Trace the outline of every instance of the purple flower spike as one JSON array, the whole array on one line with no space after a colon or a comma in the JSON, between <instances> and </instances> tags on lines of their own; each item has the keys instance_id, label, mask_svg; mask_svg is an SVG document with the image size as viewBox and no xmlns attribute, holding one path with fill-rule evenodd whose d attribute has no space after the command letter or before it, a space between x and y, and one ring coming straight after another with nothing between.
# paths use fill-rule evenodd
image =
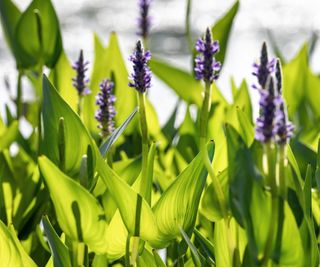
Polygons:
<instances>
[{"instance_id":1,"label":"purple flower spike","mask_svg":"<svg viewBox=\"0 0 320 267\"><path fill-rule=\"evenodd\" d=\"M139 0L139 6L140 18L139 16L138 22L139 30L137 34L142 37L145 38L147 38L149 34L151 23L151 19L149 15L149 10L151 2L151 0Z\"/></svg>"},{"instance_id":2,"label":"purple flower spike","mask_svg":"<svg viewBox=\"0 0 320 267\"><path fill-rule=\"evenodd\" d=\"M267 47L265 41L262 46L260 58L260 64L255 63L253 66L254 70L252 74L256 76L259 84L262 89L265 89L266 87L267 80L269 75L274 72L275 64L275 59L273 59L269 61L268 56ZM257 88L257 86L254 86L254 88Z\"/></svg>"},{"instance_id":3,"label":"purple flower spike","mask_svg":"<svg viewBox=\"0 0 320 267\"><path fill-rule=\"evenodd\" d=\"M259 90L260 94L260 99L259 103L260 107L260 115L257 119L256 124L256 130L255 139L263 143L267 143L272 140L275 134L274 131L274 123L276 112L276 107L278 99L275 95L275 84L274 79L269 75L266 84L267 90Z\"/></svg>"},{"instance_id":4,"label":"purple flower spike","mask_svg":"<svg viewBox=\"0 0 320 267\"><path fill-rule=\"evenodd\" d=\"M133 72L129 78L131 81L129 82L129 86L134 88L138 91L142 93L145 93L151 86L151 74L152 74L149 67L148 67L147 63L151 58L151 53L148 51L144 52L143 45L142 47L141 41L137 41L136 48L134 52L130 57L129 60L134 63L133 64Z\"/></svg>"},{"instance_id":5,"label":"purple flower spike","mask_svg":"<svg viewBox=\"0 0 320 267\"><path fill-rule=\"evenodd\" d=\"M280 145L285 145L290 139L293 135L294 128L293 124L289 121L288 120L286 112L285 105L284 101L282 97L282 77L281 64L279 58L276 63L276 69L275 74L277 81L277 90L278 96L280 99L276 113L274 130L274 134L276 137L276 142Z\"/></svg>"},{"instance_id":6,"label":"purple flower spike","mask_svg":"<svg viewBox=\"0 0 320 267\"><path fill-rule=\"evenodd\" d=\"M73 86L77 89L79 97L80 96L84 96L90 94L91 92L87 85L89 81L90 80L86 78L86 72L88 69L87 67L89 63L88 61L84 61L83 52L81 49L78 61L75 62L72 67L76 72L77 73L76 77L72 79L73 83Z\"/></svg>"},{"instance_id":7,"label":"purple flower spike","mask_svg":"<svg viewBox=\"0 0 320 267\"><path fill-rule=\"evenodd\" d=\"M214 56L219 50L219 45L218 41L212 41L211 29L207 28L205 38L199 38L196 44L196 50L200 55L196 57L195 62L195 74L197 80L202 80L207 83L211 83L218 79L218 74L221 68L221 63L215 60Z\"/></svg>"},{"instance_id":8,"label":"purple flower spike","mask_svg":"<svg viewBox=\"0 0 320 267\"><path fill-rule=\"evenodd\" d=\"M99 107L99 108L96 112L95 117L99 123L98 128L101 129L101 134L104 138L105 137L111 134L114 130L114 124L115 126L114 120L113 120L116 114L115 108L114 105L116 99L114 95L113 96L112 91L114 87L114 83L108 79L104 80L100 83L100 91L97 95L96 99L96 103Z\"/></svg>"}]
</instances>

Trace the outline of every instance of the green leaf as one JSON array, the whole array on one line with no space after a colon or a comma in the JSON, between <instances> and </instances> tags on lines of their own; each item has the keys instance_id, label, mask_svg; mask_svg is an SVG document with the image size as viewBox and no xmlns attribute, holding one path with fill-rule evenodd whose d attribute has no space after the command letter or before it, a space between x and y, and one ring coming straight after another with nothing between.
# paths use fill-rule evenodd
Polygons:
<instances>
[{"instance_id":1,"label":"green leaf","mask_svg":"<svg viewBox=\"0 0 320 267\"><path fill-rule=\"evenodd\" d=\"M50 74L49 78L52 84L59 92L62 97L76 113L77 110L78 96L77 90L73 87L72 83L72 79L76 76L75 70L73 70L72 66L64 51L62 51L62 52L57 63L50 73Z\"/></svg>"},{"instance_id":2,"label":"green leaf","mask_svg":"<svg viewBox=\"0 0 320 267\"><path fill-rule=\"evenodd\" d=\"M71 263L68 249L61 240L55 231L50 222L47 216L44 216L41 221L44 229L44 231L48 240L53 259L53 263L54 267L71 267Z\"/></svg>"},{"instance_id":3,"label":"green leaf","mask_svg":"<svg viewBox=\"0 0 320 267\"><path fill-rule=\"evenodd\" d=\"M178 96L189 104L195 104L200 108L202 101L201 93L203 89L201 83L195 80L195 78L189 73L176 67L172 66L168 64L163 61L153 58L149 64L152 71L156 75L172 89L173 89Z\"/></svg>"},{"instance_id":4,"label":"green leaf","mask_svg":"<svg viewBox=\"0 0 320 267\"><path fill-rule=\"evenodd\" d=\"M0 151L9 147L16 139L19 133L18 125L18 121L13 121L7 129L0 131Z\"/></svg>"},{"instance_id":5,"label":"green leaf","mask_svg":"<svg viewBox=\"0 0 320 267\"><path fill-rule=\"evenodd\" d=\"M145 241L159 241L161 246L163 240L158 240L159 231L158 233L156 220L152 211L150 207L144 199L132 188L115 173L104 161L101 156L97 156L97 170L100 176L108 188L113 198L117 205L124 223L127 229L131 236L137 235L136 231L136 223L137 203L141 203L140 210L141 217L144 220L140 220L140 230L138 235Z\"/></svg>"},{"instance_id":6,"label":"green leaf","mask_svg":"<svg viewBox=\"0 0 320 267\"><path fill-rule=\"evenodd\" d=\"M21 244L15 234L13 230L9 229L4 225L2 221L0 221L0 253L1 265L8 267L15 267L19 266L30 267L35 267L37 266L28 255L24 250Z\"/></svg>"},{"instance_id":7,"label":"green leaf","mask_svg":"<svg viewBox=\"0 0 320 267\"><path fill-rule=\"evenodd\" d=\"M183 238L186 242L187 244L190 249L192 255L193 261L196 267L202 267L200 257L198 253L197 249L193 243L191 241L188 236L182 228L180 228L180 231Z\"/></svg>"},{"instance_id":8,"label":"green leaf","mask_svg":"<svg viewBox=\"0 0 320 267\"><path fill-rule=\"evenodd\" d=\"M163 242L168 242L180 235L180 228L187 232L191 229L193 229L196 217L200 199L205 183L206 183L207 173L206 169L203 164L202 156L199 153L196 157L188 166L165 191L153 208L154 213L156 218L159 231L160 231ZM208 152L212 160L214 152L214 146L212 142L208 147Z\"/></svg>"},{"instance_id":9,"label":"green leaf","mask_svg":"<svg viewBox=\"0 0 320 267\"><path fill-rule=\"evenodd\" d=\"M228 41L231 30L232 29L233 21L238 11L239 5L239 1L237 0L224 16L217 21L216 24L212 27L212 31L213 37L214 39L219 41L220 47L220 51L215 58L223 64L225 57L227 49Z\"/></svg>"},{"instance_id":10,"label":"green leaf","mask_svg":"<svg viewBox=\"0 0 320 267\"><path fill-rule=\"evenodd\" d=\"M23 68L27 68L35 66L40 63L52 68L56 63L62 50L62 43L58 19L53 6L50 0L33 0L26 10L23 12L15 30L15 38L19 60L19 62ZM39 20L35 14L35 10L39 15Z\"/></svg>"},{"instance_id":11,"label":"green leaf","mask_svg":"<svg viewBox=\"0 0 320 267\"><path fill-rule=\"evenodd\" d=\"M65 154L65 171L68 175L73 176L79 172L81 163L82 156L87 153L87 149L88 145L94 148L94 143L88 132L82 123L79 117L62 98L44 75L43 80L43 103L42 107L43 125L43 139L41 145L41 151L57 165L60 165L60 159L58 146L59 142L59 137L58 130L60 117L64 118Z\"/></svg>"},{"instance_id":12,"label":"green leaf","mask_svg":"<svg viewBox=\"0 0 320 267\"><path fill-rule=\"evenodd\" d=\"M137 112L137 108L134 109L134 110L124 122L116 129L114 131L108 138L100 147L99 149L101 154L105 157L110 148L117 140L126 128L133 118Z\"/></svg>"},{"instance_id":13,"label":"green leaf","mask_svg":"<svg viewBox=\"0 0 320 267\"><path fill-rule=\"evenodd\" d=\"M106 232L107 223L106 222L104 212L98 201L86 190L76 182L61 172L49 159L42 155L39 159L39 166L50 194L55 210L59 224L65 234L74 240L86 243L90 249L98 253L104 253L106 250L106 246L105 241L107 237Z\"/></svg>"},{"instance_id":14,"label":"green leaf","mask_svg":"<svg viewBox=\"0 0 320 267\"><path fill-rule=\"evenodd\" d=\"M250 122L252 122L252 106L248 88L248 86L245 80L243 80L241 84L239 89L236 89L235 93L234 91L233 101L234 101L233 105L237 107L245 113Z\"/></svg>"},{"instance_id":15,"label":"green leaf","mask_svg":"<svg viewBox=\"0 0 320 267\"><path fill-rule=\"evenodd\" d=\"M16 59L17 61L16 50L15 46L16 46L14 34L15 30L16 27L21 15L21 12L11 0L4 0L0 1L0 16L3 29L8 45Z\"/></svg>"}]
</instances>

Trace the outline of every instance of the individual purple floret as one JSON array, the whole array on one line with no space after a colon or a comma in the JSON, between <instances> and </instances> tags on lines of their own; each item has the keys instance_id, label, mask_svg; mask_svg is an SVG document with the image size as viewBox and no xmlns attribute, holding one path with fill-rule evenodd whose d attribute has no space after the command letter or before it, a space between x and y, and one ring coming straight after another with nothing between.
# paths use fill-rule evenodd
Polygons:
<instances>
[{"instance_id":1,"label":"individual purple floret","mask_svg":"<svg viewBox=\"0 0 320 267\"><path fill-rule=\"evenodd\" d=\"M259 103L260 107L260 115L257 119L256 124L256 128L255 139L263 143L267 143L273 139L274 135L274 123L276 112L276 106L278 102L278 98L275 95L275 86L274 79L270 76L268 76L266 86L267 90L259 90L260 94L260 99Z\"/></svg>"},{"instance_id":2,"label":"individual purple floret","mask_svg":"<svg viewBox=\"0 0 320 267\"><path fill-rule=\"evenodd\" d=\"M131 55L129 59L133 64L133 72L129 78L131 81L129 82L129 86L134 88L138 91L142 93L146 92L151 86L151 74L152 74L149 67L148 67L147 63L151 58L151 53L148 51L144 52L143 45L142 47L141 41L137 41L136 48L132 55Z\"/></svg>"},{"instance_id":3,"label":"individual purple floret","mask_svg":"<svg viewBox=\"0 0 320 267\"><path fill-rule=\"evenodd\" d=\"M104 80L100 83L100 91L97 95L96 99L96 103L99 107L99 108L96 112L95 117L99 123L98 128L101 129L101 134L104 138L105 137L111 134L114 130L114 124L115 126L114 120L113 120L116 114L115 108L114 105L116 99L114 95L113 96L112 91L114 87L114 83L108 79Z\"/></svg>"},{"instance_id":4,"label":"individual purple floret","mask_svg":"<svg viewBox=\"0 0 320 267\"><path fill-rule=\"evenodd\" d=\"M73 86L77 89L79 97L80 96L84 96L90 94L91 92L87 85L89 81L90 80L86 78L86 72L88 69L87 67L89 63L88 61L84 61L83 52L83 50L80 50L80 53L78 61L75 62L72 67L76 72L76 77L72 79L73 83Z\"/></svg>"},{"instance_id":5,"label":"individual purple floret","mask_svg":"<svg viewBox=\"0 0 320 267\"><path fill-rule=\"evenodd\" d=\"M260 88L265 89L268 77L273 71L274 73L275 63L275 59L273 59L269 61L268 56L267 47L265 41L262 46L260 58L260 64L254 63L253 68L254 66L254 70L252 74L256 76L257 77ZM253 87L257 89L257 86L255 86Z\"/></svg>"},{"instance_id":6,"label":"individual purple floret","mask_svg":"<svg viewBox=\"0 0 320 267\"><path fill-rule=\"evenodd\" d=\"M195 58L195 72L197 80L202 80L207 83L211 83L218 79L219 74L218 73L221 68L221 63L215 60L214 56L219 50L219 45L218 41L212 41L211 29L207 28L205 38L199 38L196 44L196 51L201 54Z\"/></svg>"},{"instance_id":7,"label":"individual purple floret","mask_svg":"<svg viewBox=\"0 0 320 267\"><path fill-rule=\"evenodd\" d=\"M279 60L279 58L276 63L276 69L275 74L277 82L277 91L279 100L278 107L276 113L274 130L274 134L276 138L276 142L280 145L284 145L289 141L293 134L294 128L293 124L289 121L288 120L286 112L285 105L282 95L282 77L281 64Z\"/></svg>"},{"instance_id":8,"label":"individual purple floret","mask_svg":"<svg viewBox=\"0 0 320 267\"><path fill-rule=\"evenodd\" d=\"M138 19L138 23L139 31L136 33L140 36L144 38L146 38L148 37L151 24L151 19L149 15L149 10L151 2L151 0L139 0L139 10L140 16Z\"/></svg>"}]
</instances>

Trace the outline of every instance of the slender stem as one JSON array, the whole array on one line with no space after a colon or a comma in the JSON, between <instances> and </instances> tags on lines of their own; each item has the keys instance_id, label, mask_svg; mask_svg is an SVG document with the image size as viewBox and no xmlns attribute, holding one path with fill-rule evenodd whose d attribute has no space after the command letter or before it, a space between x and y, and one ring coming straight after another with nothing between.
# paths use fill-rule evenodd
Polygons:
<instances>
[{"instance_id":1,"label":"slender stem","mask_svg":"<svg viewBox=\"0 0 320 267\"><path fill-rule=\"evenodd\" d=\"M265 145L267 157L268 166L267 167L268 172L267 175L268 181L270 182L271 194L271 214L266 243L264 251L264 255L262 259L262 266L268 266L268 261L271 256L273 250L273 246L275 238L276 231L277 231L278 218L279 212L278 214L279 207L277 187L276 176L276 164L274 156L273 149L271 143Z\"/></svg>"},{"instance_id":2,"label":"slender stem","mask_svg":"<svg viewBox=\"0 0 320 267\"><path fill-rule=\"evenodd\" d=\"M286 145L280 145L279 150L279 174L278 178L279 184L279 194L285 201L287 192L286 191L286 178L285 169L287 164L286 153Z\"/></svg>"},{"instance_id":3,"label":"slender stem","mask_svg":"<svg viewBox=\"0 0 320 267\"><path fill-rule=\"evenodd\" d=\"M139 111L140 123L142 142L142 168L141 173L140 190L140 194L144 197L147 193L148 189L147 187L148 183L147 178L148 180L148 161L149 145L148 138L149 140L148 132L148 128L147 124L146 113L145 94L138 91L139 101ZM136 215L135 233L132 239L132 247L131 260L130 265L135 267L138 254L139 242L139 238L141 214L141 202L142 200L140 195L138 195L137 203L136 208Z\"/></svg>"},{"instance_id":4,"label":"slender stem","mask_svg":"<svg viewBox=\"0 0 320 267\"><path fill-rule=\"evenodd\" d=\"M213 186L219 205L224 218L227 218L228 216L225 205L225 197L223 193L222 189L216 176L215 176L213 168L209 158L206 145L207 141L207 127L209 114L211 103L211 84L206 82L205 94L201 111L200 122L200 152L202 156L205 166L211 178Z\"/></svg>"},{"instance_id":5,"label":"slender stem","mask_svg":"<svg viewBox=\"0 0 320 267\"><path fill-rule=\"evenodd\" d=\"M17 119L19 119L22 115L22 78L23 74L22 70L19 69L18 72L17 89L16 105L17 113Z\"/></svg>"},{"instance_id":6,"label":"slender stem","mask_svg":"<svg viewBox=\"0 0 320 267\"><path fill-rule=\"evenodd\" d=\"M130 266L136 266L137 256L138 258L139 242L139 237L133 236L132 239L132 249L131 253Z\"/></svg>"},{"instance_id":7,"label":"slender stem","mask_svg":"<svg viewBox=\"0 0 320 267\"><path fill-rule=\"evenodd\" d=\"M149 140L148 132L148 128L147 124L146 113L145 94L140 92L139 93L139 111L140 123L142 139L142 168L140 188L140 195L141 193L143 197L147 191L147 188L145 187L148 183L147 182L148 161L149 145L148 138Z\"/></svg>"},{"instance_id":8,"label":"slender stem","mask_svg":"<svg viewBox=\"0 0 320 267\"><path fill-rule=\"evenodd\" d=\"M77 108L77 112L79 116L80 117L81 117L82 107L82 99L83 99L82 95L79 94L78 99Z\"/></svg>"}]
</instances>

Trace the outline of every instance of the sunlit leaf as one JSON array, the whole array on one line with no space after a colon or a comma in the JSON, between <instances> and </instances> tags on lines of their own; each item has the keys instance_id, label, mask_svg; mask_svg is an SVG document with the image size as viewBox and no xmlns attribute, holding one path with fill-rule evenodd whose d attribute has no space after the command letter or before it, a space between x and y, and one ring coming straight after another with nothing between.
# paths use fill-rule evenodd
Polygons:
<instances>
[{"instance_id":1,"label":"sunlit leaf","mask_svg":"<svg viewBox=\"0 0 320 267\"><path fill-rule=\"evenodd\" d=\"M15 235L14 231L10 230L4 225L2 221L0 221L0 253L1 265L8 267L15 267L20 266L31 267L35 267L37 266L27 254L24 250L18 239Z\"/></svg>"},{"instance_id":2,"label":"sunlit leaf","mask_svg":"<svg viewBox=\"0 0 320 267\"><path fill-rule=\"evenodd\" d=\"M228 41L229 37L232 27L234 19L238 11L239 7L239 1L237 0L224 16L219 19L212 28L212 32L213 36L214 39L219 41L220 47L220 52L217 54L216 59L222 63L224 62L225 57L227 49Z\"/></svg>"},{"instance_id":3,"label":"sunlit leaf","mask_svg":"<svg viewBox=\"0 0 320 267\"><path fill-rule=\"evenodd\" d=\"M53 6L50 0L33 0L26 10L22 14L17 24L15 31L15 38L20 66L24 68L32 67L38 64L44 64L51 68L55 65L62 50L62 43L59 22ZM38 12L40 20L38 22L35 12Z\"/></svg>"},{"instance_id":4,"label":"sunlit leaf","mask_svg":"<svg viewBox=\"0 0 320 267\"><path fill-rule=\"evenodd\" d=\"M106 251L106 246L105 242L106 238L106 230L107 224L105 218L104 212L98 201L87 191L83 187L60 171L49 159L42 155L39 159L39 165L42 174L48 187L58 220L60 226L66 234L68 236L75 240L86 243L90 249L99 253L102 253Z\"/></svg>"}]
</instances>

